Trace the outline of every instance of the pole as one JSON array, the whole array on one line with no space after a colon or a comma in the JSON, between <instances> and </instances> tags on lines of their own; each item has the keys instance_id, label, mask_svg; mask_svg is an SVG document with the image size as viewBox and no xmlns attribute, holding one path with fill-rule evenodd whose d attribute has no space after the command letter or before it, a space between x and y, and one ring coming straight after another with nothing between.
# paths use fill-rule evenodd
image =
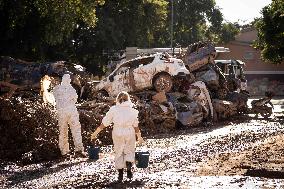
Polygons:
<instances>
[{"instance_id":1,"label":"pole","mask_svg":"<svg viewBox=\"0 0 284 189\"><path fill-rule=\"evenodd\" d=\"M171 0L171 48L173 48L173 0Z\"/></svg>"}]
</instances>

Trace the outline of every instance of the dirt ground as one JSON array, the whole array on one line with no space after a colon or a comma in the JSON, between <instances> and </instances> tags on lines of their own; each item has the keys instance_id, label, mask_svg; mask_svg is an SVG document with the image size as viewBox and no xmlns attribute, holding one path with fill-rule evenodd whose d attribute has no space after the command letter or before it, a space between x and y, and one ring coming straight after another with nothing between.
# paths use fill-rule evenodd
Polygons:
<instances>
[{"instance_id":1,"label":"dirt ground","mask_svg":"<svg viewBox=\"0 0 284 189\"><path fill-rule=\"evenodd\" d=\"M270 120L256 119L252 117L238 117L233 120L227 121L210 126L186 128L182 130L174 131L170 134L158 135L150 138L146 136L146 144L137 148L138 151L150 151L150 159L148 168L144 169L134 168L134 177L132 181L124 180L124 183L116 183L117 173L114 168L114 157L112 146L104 146L100 155L100 159L96 161L91 161L85 158L72 158L69 160L57 160L23 166L18 165L14 163L2 162L0 169L0 188L280 188L284 187L284 160L283 156L284 148L284 117L283 113L277 113Z\"/></svg>"},{"instance_id":2,"label":"dirt ground","mask_svg":"<svg viewBox=\"0 0 284 189\"><path fill-rule=\"evenodd\" d=\"M262 141L257 140L256 142L252 143L250 147L243 151L236 151L217 154L202 161L199 165L200 167L196 175L206 176L207 175L221 176L244 175L256 177L262 177L271 178L284 179L284 156L283 158L284 150L284 137L283 132L275 136L271 136L267 138Z\"/></svg>"}]
</instances>

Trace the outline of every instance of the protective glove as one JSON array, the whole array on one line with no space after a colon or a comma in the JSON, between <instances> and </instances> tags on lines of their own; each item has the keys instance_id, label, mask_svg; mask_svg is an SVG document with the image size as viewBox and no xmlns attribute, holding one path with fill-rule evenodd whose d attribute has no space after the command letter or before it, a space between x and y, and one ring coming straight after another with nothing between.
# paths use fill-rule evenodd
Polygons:
<instances>
[{"instance_id":1,"label":"protective glove","mask_svg":"<svg viewBox=\"0 0 284 189\"><path fill-rule=\"evenodd\" d=\"M145 142L141 136L141 132L137 132L139 133L136 133L139 145L140 144L141 146L142 143L146 143Z\"/></svg>"},{"instance_id":2,"label":"protective glove","mask_svg":"<svg viewBox=\"0 0 284 189\"><path fill-rule=\"evenodd\" d=\"M101 131L101 130L99 126L91 136L91 139L92 141L96 139L99 132Z\"/></svg>"},{"instance_id":3,"label":"protective glove","mask_svg":"<svg viewBox=\"0 0 284 189\"><path fill-rule=\"evenodd\" d=\"M138 138L138 142L141 146L141 144L145 143L144 139L141 137Z\"/></svg>"}]
</instances>

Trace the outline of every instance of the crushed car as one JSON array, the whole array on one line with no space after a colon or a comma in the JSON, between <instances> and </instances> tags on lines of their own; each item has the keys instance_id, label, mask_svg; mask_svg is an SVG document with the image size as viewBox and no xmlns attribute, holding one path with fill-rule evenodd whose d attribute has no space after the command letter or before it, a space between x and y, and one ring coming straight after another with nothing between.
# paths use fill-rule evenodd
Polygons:
<instances>
[{"instance_id":1,"label":"crushed car","mask_svg":"<svg viewBox=\"0 0 284 189\"><path fill-rule=\"evenodd\" d=\"M174 84L176 78L185 76L190 73L186 68L182 60L175 58L171 57L166 53L158 53L148 56L144 56L133 59L125 62L117 66L115 70L107 77L100 82L96 87L96 91L101 95L108 96L113 96L117 95L121 91L132 92L136 92L141 91L147 89L154 88L158 92L162 91L169 92L172 88Z\"/></svg>"},{"instance_id":2,"label":"crushed car","mask_svg":"<svg viewBox=\"0 0 284 189\"><path fill-rule=\"evenodd\" d=\"M244 74L244 68L245 64L243 61L239 60L229 59L231 60L214 60L215 64L220 68L226 78L228 82L228 87L230 91L233 91L237 89L238 93L239 92L249 93L247 91L247 81Z\"/></svg>"},{"instance_id":3,"label":"crushed car","mask_svg":"<svg viewBox=\"0 0 284 189\"><path fill-rule=\"evenodd\" d=\"M201 42L197 42L199 43L196 43L189 45L185 54L183 57L186 66L191 72L197 70L203 66L213 61L213 60L216 56L216 51L214 45L211 43Z\"/></svg>"}]
</instances>

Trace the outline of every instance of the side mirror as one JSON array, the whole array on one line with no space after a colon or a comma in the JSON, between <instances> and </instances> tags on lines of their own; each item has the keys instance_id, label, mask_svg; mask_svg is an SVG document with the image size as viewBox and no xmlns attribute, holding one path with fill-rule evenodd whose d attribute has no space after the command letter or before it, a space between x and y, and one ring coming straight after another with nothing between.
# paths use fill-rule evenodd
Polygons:
<instances>
[{"instance_id":1,"label":"side mirror","mask_svg":"<svg viewBox=\"0 0 284 189\"><path fill-rule=\"evenodd\" d=\"M110 82L113 82L114 81L114 77L115 76L111 75L109 77Z\"/></svg>"}]
</instances>

